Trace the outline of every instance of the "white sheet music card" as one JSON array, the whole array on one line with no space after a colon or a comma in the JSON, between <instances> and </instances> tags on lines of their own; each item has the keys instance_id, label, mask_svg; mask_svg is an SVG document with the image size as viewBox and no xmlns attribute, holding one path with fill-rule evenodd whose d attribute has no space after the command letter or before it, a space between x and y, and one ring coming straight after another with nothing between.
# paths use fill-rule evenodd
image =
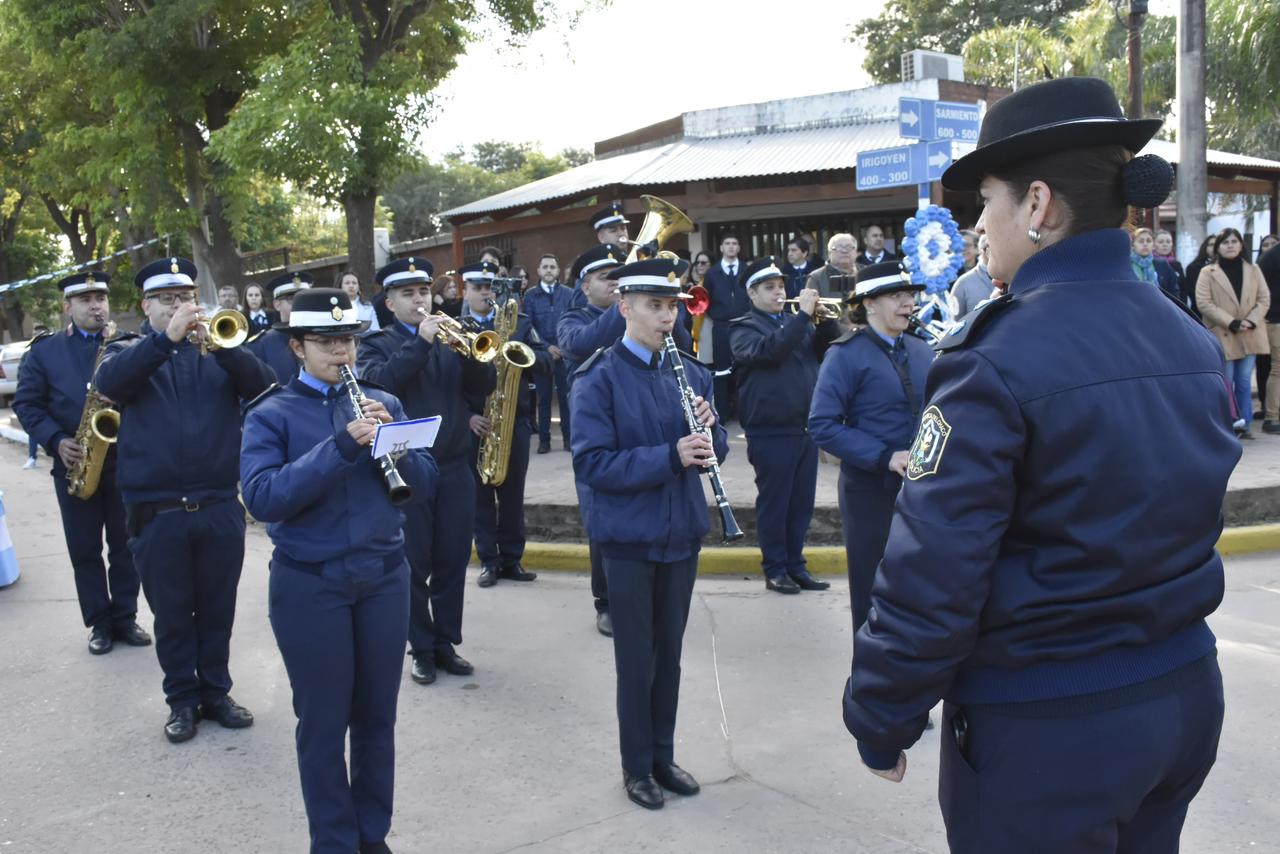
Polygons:
<instances>
[{"instance_id":1,"label":"white sheet music card","mask_svg":"<svg viewBox=\"0 0 1280 854\"><path fill-rule=\"evenodd\" d=\"M439 431L442 416L429 417L399 422L385 423L378 425L371 448L373 457L377 458L390 453L400 453L412 449L432 447Z\"/></svg>"}]
</instances>

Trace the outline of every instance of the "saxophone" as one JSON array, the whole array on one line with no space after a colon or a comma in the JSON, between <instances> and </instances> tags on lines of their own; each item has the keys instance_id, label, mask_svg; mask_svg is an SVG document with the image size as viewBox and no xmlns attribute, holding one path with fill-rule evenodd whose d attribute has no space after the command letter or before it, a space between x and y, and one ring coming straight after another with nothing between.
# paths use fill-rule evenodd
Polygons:
<instances>
[{"instance_id":1,"label":"saxophone","mask_svg":"<svg viewBox=\"0 0 1280 854\"><path fill-rule=\"evenodd\" d=\"M111 339L115 336L116 328L114 321L109 321L103 331L103 340L99 347L91 373L81 420L73 440L84 450L84 456L80 462L67 470L67 491L72 496L88 501L97 491L103 467L111 444L117 441L120 424L120 414L107 399L96 390L96 373Z\"/></svg>"},{"instance_id":2,"label":"saxophone","mask_svg":"<svg viewBox=\"0 0 1280 854\"><path fill-rule=\"evenodd\" d=\"M485 417L490 421L490 431L481 440L477 463L477 467L482 484L498 487L506 480L523 371L535 363L534 351L523 342L511 340L517 329L519 308L516 298L509 297L496 309L494 331L500 343L496 346L500 357L496 360L497 384L495 390L486 398Z\"/></svg>"}]
</instances>

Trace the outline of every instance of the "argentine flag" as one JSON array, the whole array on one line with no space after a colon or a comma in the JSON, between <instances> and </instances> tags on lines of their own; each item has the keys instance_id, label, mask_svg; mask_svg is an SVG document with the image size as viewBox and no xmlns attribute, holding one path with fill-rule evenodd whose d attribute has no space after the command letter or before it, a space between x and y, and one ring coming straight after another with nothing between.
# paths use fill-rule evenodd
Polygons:
<instances>
[{"instance_id":1,"label":"argentine flag","mask_svg":"<svg viewBox=\"0 0 1280 854\"><path fill-rule=\"evenodd\" d=\"M14 547L8 531L3 499L3 492L0 492L0 588L7 586L15 582L20 574Z\"/></svg>"}]
</instances>

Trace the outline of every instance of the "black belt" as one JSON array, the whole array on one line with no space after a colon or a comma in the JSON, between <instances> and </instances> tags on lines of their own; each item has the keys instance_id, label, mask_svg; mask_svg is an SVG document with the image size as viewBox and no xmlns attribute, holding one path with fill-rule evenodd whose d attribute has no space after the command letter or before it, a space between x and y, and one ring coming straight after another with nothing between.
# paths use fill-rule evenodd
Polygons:
<instances>
[{"instance_id":1,"label":"black belt","mask_svg":"<svg viewBox=\"0 0 1280 854\"><path fill-rule=\"evenodd\" d=\"M196 512L204 508L230 499L219 497L213 497L200 502L192 502L184 500L157 502L147 502L136 505L143 514L153 516L176 511Z\"/></svg>"}]
</instances>

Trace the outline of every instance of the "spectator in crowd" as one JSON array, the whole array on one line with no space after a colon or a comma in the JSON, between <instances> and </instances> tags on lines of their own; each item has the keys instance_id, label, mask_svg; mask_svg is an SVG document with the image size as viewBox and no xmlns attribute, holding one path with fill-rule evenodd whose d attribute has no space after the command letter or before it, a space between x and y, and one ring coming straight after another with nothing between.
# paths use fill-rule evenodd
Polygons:
<instances>
[{"instance_id":1,"label":"spectator in crowd","mask_svg":"<svg viewBox=\"0 0 1280 854\"><path fill-rule=\"evenodd\" d=\"M1206 323L1214 333L1223 348L1236 399L1238 419L1234 426L1241 439L1253 439L1250 425L1253 415L1251 391L1255 356L1271 353L1267 333L1263 327L1270 305L1270 292L1260 269L1243 258L1244 242L1238 230L1228 227L1218 234L1213 249L1216 260L1199 271L1196 287L1196 302Z\"/></svg>"},{"instance_id":2,"label":"spectator in crowd","mask_svg":"<svg viewBox=\"0 0 1280 854\"><path fill-rule=\"evenodd\" d=\"M223 285L218 289L217 296L218 305L219 309L236 310L240 310L239 295L237 288L233 285Z\"/></svg>"},{"instance_id":3,"label":"spectator in crowd","mask_svg":"<svg viewBox=\"0 0 1280 854\"><path fill-rule=\"evenodd\" d=\"M960 232L964 243L962 253L964 264L963 268L965 272L973 270L978 262L979 249L978 248L979 237L975 231L967 229Z\"/></svg>"},{"instance_id":4,"label":"spectator in crowd","mask_svg":"<svg viewBox=\"0 0 1280 854\"><path fill-rule=\"evenodd\" d=\"M447 273L436 277L432 285L432 299L435 309L455 318L459 317L463 301L459 293L457 283L453 276Z\"/></svg>"},{"instance_id":5,"label":"spectator in crowd","mask_svg":"<svg viewBox=\"0 0 1280 854\"><path fill-rule=\"evenodd\" d=\"M1192 307L1195 308L1195 292L1201 270L1207 265L1214 262L1214 246L1217 238L1216 234L1209 234L1202 242L1196 256L1187 266L1185 271L1192 300Z\"/></svg>"},{"instance_id":6,"label":"spectator in crowd","mask_svg":"<svg viewBox=\"0 0 1280 854\"><path fill-rule=\"evenodd\" d=\"M781 267L786 283L786 299L796 299L800 291L804 289L808 277L816 268L811 259L809 242L803 237L798 236L789 241L786 247L786 263Z\"/></svg>"},{"instance_id":7,"label":"spectator in crowd","mask_svg":"<svg viewBox=\"0 0 1280 854\"><path fill-rule=\"evenodd\" d=\"M279 317L276 311L266 308L264 292L261 286L255 283L251 283L246 286L244 293L245 311L250 327L249 333L251 337L268 329L275 323L279 321Z\"/></svg>"},{"instance_id":8,"label":"spectator in crowd","mask_svg":"<svg viewBox=\"0 0 1280 854\"><path fill-rule=\"evenodd\" d=\"M1179 298L1186 304L1192 297L1184 268L1175 255L1174 239L1172 233L1164 229L1160 229L1155 232L1154 252L1153 256L1169 265L1177 277Z\"/></svg>"},{"instance_id":9,"label":"spectator in crowd","mask_svg":"<svg viewBox=\"0 0 1280 854\"><path fill-rule=\"evenodd\" d=\"M537 394L536 407L539 442L537 454L544 454L550 451L553 389L558 401L559 426L565 452L570 450L571 429L566 368L562 350L558 345L557 328L560 319L571 307L574 289L559 283L560 269L555 255L545 252L539 259L538 269L539 283L526 294L523 307L534 330L550 355L549 370L532 372Z\"/></svg>"},{"instance_id":10,"label":"spectator in crowd","mask_svg":"<svg viewBox=\"0 0 1280 854\"><path fill-rule=\"evenodd\" d=\"M481 251L480 262L490 262L497 267L497 275L504 278L507 274L507 269L502 260L502 254L500 249L495 246L486 246Z\"/></svg>"},{"instance_id":11,"label":"spectator in crowd","mask_svg":"<svg viewBox=\"0 0 1280 854\"><path fill-rule=\"evenodd\" d=\"M695 286L705 287L705 275L711 264L710 255L704 251L699 251L693 255L690 265L684 276L684 290L687 292ZM698 320L687 311L681 313L681 322L687 332L692 335L695 325L700 325ZM712 363L708 351L707 358L702 358L704 354L699 353L699 359L708 364Z\"/></svg>"},{"instance_id":12,"label":"spectator in crowd","mask_svg":"<svg viewBox=\"0 0 1280 854\"><path fill-rule=\"evenodd\" d=\"M1168 264L1154 257L1155 235L1149 228L1139 228L1133 234L1131 241L1130 263L1136 277L1140 280L1157 286L1169 292L1175 299L1180 297L1176 273Z\"/></svg>"},{"instance_id":13,"label":"spectator in crowd","mask_svg":"<svg viewBox=\"0 0 1280 854\"><path fill-rule=\"evenodd\" d=\"M1270 304L1266 317L1270 353L1268 359L1269 369L1266 382L1259 385L1260 398L1263 402L1264 420L1262 430L1269 434L1280 434L1280 242L1271 246L1259 259L1258 266L1268 287Z\"/></svg>"},{"instance_id":14,"label":"spectator in crowd","mask_svg":"<svg viewBox=\"0 0 1280 854\"><path fill-rule=\"evenodd\" d=\"M1280 245L1280 236L1273 234L1269 234L1264 236L1260 242L1257 257L1259 261L1264 254L1276 245Z\"/></svg>"},{"instance_id":15,"label":"spectator in crowd","mask_svg":"<svg viewBox=\"0 0 1280 854\"><path fill-rule=\"evenodd\" d=\"M863 229L863 252L856 256L856 265L858 269L869 265L900 260L898 256L884 248L885 239L883 230L880 225L873 224Z\"/></svg>"},{"instance_id":16,"label":"spectator in crowd","mask_svg":"<svg viewBox=\"0 0 1280 854\"><path fill-rule=\"evenodd\" d=\"M703 321L699 343L700 352L707 346L709 333L712 359L716 403L723 424L735 417L731 376L732 358L728 322L747 313L751 306L741 279L745 264L740 255L741 246L737 236L727 232L721 239L719 263L712 265L706 272L704 284L708 291L710 302Z\"/></svg>"},{"instance_id":17,"label":"spectator in crowd","mask_svg":"<svg viewBox=\"0 0 1280 854\"><path fill-rule=\"evenodd\" d=\"M530 283L527 269L519 265L510 267L508 277L519 281L516 287L516 295L522 298L525 293L529 288Z\"/></svg>"},{"instance_id":18,"label":"spectator in crowd","mask_svg":"<svg viewBox=\"0 0 1280 854\"><path fill-rule=\"evenodd\" d=\"M973 311L978 304L992 296L994 288L994 284L988 270L989 250L989 241L985 234L978 239L978 259L974 268L960 276L954 284L950 293L954 320L960 320Z\"/></svg>"},{"instance_id":19,"label":"spectator in crowd","mask_svg":"<svg viewBox=\"0 0 1280 854\"><path fill-rule=\"evenodd\" d=\"M1272 365L1272 357L1268 355L1258 355L1255 364L1255 373L1259 402L1259 411L1255 413L1254 418L1265 418L1267 396L1269 392L1268 384ZM1265 253L1274 246L1280 245L1280 238L1273 234L1268 234L1262 238L1256 258L1261 269L1261 260ZM1280 310L1273 299L1269 315ZM1263 269L1264 278L1267 270ZM1268 325L1272 322L1268 317Z\"/></svg>"},{"instance_id":20,"label":"spectator in crowd","mask_svg":"<svg viewBox=\"0 0 1280 854\"><path fill-rule=\"evenodd\" d=\"M808 232L797 235L807 241L810 246L808 260L808 265L810 269L816 269L824 265L825 260L817 251L819 244L813 233Z\"/></svg>"},{"instance_id":21,"label":"spectator in crowd","mask_svg":"<svg viewBox=\"0 0 1280 854\"><path fill-rule=\"evenodd\" d=\"M850 233L836 233L831 236L827 243L828 262L823 266L813 271L807 279L806 287L817 290L822 297L844 297L853 293L856 268L854 261L857 250L857 241Z\"/></svg>"},{"instance_id":22,"label":"spectator in crowd","mask_svg":"<svg viewBox=\"0 0 1280 854\"><path fill-rule=\"evenodd\" d=\"M368 321L370 325L364 331L357 333L360 337L378 331L381 327L374 305L370 302L364 300L361 294L359 279L355 272L349 270L339 275L337 286L347 294L353 307L357 312L358 319L362 322Z\"/></svg>"}]
</instances>

